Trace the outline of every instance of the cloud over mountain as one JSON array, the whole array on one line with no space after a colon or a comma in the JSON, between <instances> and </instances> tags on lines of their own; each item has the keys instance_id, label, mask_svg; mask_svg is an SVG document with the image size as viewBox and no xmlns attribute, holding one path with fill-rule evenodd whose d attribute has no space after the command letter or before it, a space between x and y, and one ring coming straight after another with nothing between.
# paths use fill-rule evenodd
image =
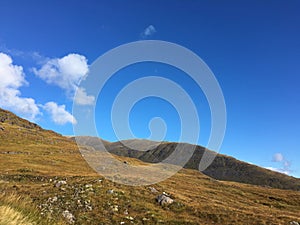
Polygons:
<instances>
[{"instance_id":1,"label":"cloud over mountain","mask_svg":"<svg viewBox=\"0 0 300 225\"><path fill-rule=\"evenodd\" d=\"M279 164L279 167L281 168L273 167L265 167L268 169L285 174L289 175L292 172L291 167L291 162L285 158L283 154L281 153L275 153L272 158L272 162Z\"/></svg>"}]
</instances>

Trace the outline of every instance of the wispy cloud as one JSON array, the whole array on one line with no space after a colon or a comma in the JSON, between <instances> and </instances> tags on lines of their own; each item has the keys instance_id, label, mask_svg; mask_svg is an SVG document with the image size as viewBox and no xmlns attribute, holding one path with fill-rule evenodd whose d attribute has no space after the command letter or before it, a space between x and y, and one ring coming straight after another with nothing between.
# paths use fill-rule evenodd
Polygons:
<instances>
[{"instance_id":1,"label":"wispy cloud","mask_svg":"<svg viewBox=\"0 0 300 225\"><path fill-rule=\"evenodd\" d=\"M157 31L155 27L153 25L149 25L149 26L145 28L143 32L141 33L141 37L144 38L149 38L149 37L154 35Z\"/></svg>"},{"instance_id":2,"label":"wispy cloud","mask_svg":"<svg viewBox=\"0 0 300 225\"><path fill-rule=\"evenodd\" d=\"M0 46L0 52L2 52L8 55L12 56L16 58L18 57L28 61L33 61L34 64L38 64L39 65L44 63L49 60L49 58L44 56L38 52L36 51L28 51L28 52L17 49L8 48L5 44L1 43Z\"/></svg>"},{"instance_id":3,"label":"wispy cloud","mask_svg":"<svg viewBox=\"0 0 300 225\"><path fill-rule=\"evenodd\" d=\"M22 66L14 65L12 58L8 55L0 52L0 81L1 79L0 86L0 107L6 108L22 115L30 120L34 120L39 113L40 115L40 111L34 99L30 98L21 97L21 93L19 88L23 86L28 85L28 83L25 78L25 74Z\"/></svg>"},{"instance_id":4,"label":"wispy cloud","mask_svg":"<svg viewBox=\"0 0 300 225\"><path fill-rule=\"evenodd\" d=\"M273 156L273 157L272 161L275 162L282 162L284 159L283 155L280 153L275 153Z\"/></svg>"},{"instance_id":5,"label":"wispy cloud","mask_svg":"<svg viewBox=\"0 0 300 225\"><path fill-rule=\"evenodd\" d=\"M278 167L265 167L268 169L278 172L283 173L289 175L290 175L292 171L291 168L291 162L286 159L282 153L275 153L272 158L272 162L278 164Z\"/></svg>"}]
</instances>

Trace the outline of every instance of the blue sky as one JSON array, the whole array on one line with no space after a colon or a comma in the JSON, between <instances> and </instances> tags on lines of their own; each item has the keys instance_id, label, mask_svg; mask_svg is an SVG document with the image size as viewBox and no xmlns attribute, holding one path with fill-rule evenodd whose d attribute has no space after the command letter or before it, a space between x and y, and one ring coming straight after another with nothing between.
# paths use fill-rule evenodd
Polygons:
<instances>
[{"instance_id":1,"label":"blue sky","mask_svg":"<svg viewBox=\"0 0 300 225\"><path fill-rule=\"evenodd\" d=\"M169 41L183 46L191 50L203 59L213 72L221 87L225 98L227 113L227 127L225 137L220 152L265 167L273 168L300 177L300 150L298 141L300 136L300 95L299 91L300 79L300 16L299 12L300 4L299 0L281 1L142 1L27 1L2 0L0 4L0 63L0 106L32 120L46 128L65 134L73 134L72 124L77 119L72 116L72 99L79 80L86 75L90 65L101 55L113 48L129 42L148 39ZM210 111L205 97L199 88L182 72L175 68L157 63L147 63L139 65L133 65L118 72L109 81L97 101L97 128L101 137L110 140L116 139L110 123L110 108L117 93L129 82L144 76L154 75L166 77L180 84L197 103L201 129L199 144L206 145L210 130ZM137 137L144 138L149 136L148 124L152 117L163 117L168 128L165 140L177 141L180 127L178 114L174 108L164 100L156 98L143 100L135 105L130 116L130 126ZM83 91L83 104L96 100Z\"/></svg>"}]
</instances>

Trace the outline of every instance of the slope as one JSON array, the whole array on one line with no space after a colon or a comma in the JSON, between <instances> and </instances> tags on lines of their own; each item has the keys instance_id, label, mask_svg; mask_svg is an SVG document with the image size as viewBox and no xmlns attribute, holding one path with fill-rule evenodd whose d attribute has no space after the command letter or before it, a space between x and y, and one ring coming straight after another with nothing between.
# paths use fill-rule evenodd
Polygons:
<instances>
[{"instance_id":1,"label":"slope","mask_svg":"<svg viewBox=\"0 0 300 225\"><path fill-rule=\"evenodd\" d=\"M44 130L38 125L18 117L14 114L8 111L0 109L0 173L3 174L8 174L21 172L35 174L55 175L59 174L70 175L76 174L85 175L95 174L83 159L74 142L61 135L49 130Z\"/></svg>"},{"instance_id":2,"label":"slope","mask_svg":"<svg viewBox=\"0 0 300 225\"><path fill-rule=\"evenodd\" d=\"M300 192L263 187L225 181L217 181L195 170L183 169L171 178L159 183L150 186L127 186L115 183L93 172L84 161L79 152L75 142L52 131L43 130L41 127L19 118L9 112L1 110L2 115L7 119L0 123L1 128L0 191L0 223L49 224L178 224L288 224L292 221L300 221ZM161 192L167 192L175 200L172 205L160 206L155 199ZM118 160L126 160L129 164L141 165L146 163L133 158L126 158L118 156ZM91 147L86 149L94 151Z\"/></svg>"},{"instance_id":3,"label":"slope","mask_svg":"<svg viewBox=\"0 0 300 225\"><path fill-rule=\"evenodd\" d=\"M215 159L213 162L203 173L215 179L239 182L263 186L268 186L276 188L296 190L300 190L300 179L295 178L287 175L272 171L250 164L244 162L228 156L220 154L217 154ZM160 162L169 156L174 150L179 143L165 142L160 143L142 140L124 140L126 141L112 143L108 142L104 142L105 145L108 151L119 156L136 158L145 162L154 163ZM205 148L201 146L192 146L195 147L195 152L185 166L185 168L194 169L198 170L199 164L205 150ZM99 149L99 146L93 144L97 143L96 138L79 137L81 142L85 144ZM143 149L145 151L140 151L135 149ZM93 143L89 141L93 139ZM131 146L135 148L131 149Z\"/></svg>"}]
</instances>

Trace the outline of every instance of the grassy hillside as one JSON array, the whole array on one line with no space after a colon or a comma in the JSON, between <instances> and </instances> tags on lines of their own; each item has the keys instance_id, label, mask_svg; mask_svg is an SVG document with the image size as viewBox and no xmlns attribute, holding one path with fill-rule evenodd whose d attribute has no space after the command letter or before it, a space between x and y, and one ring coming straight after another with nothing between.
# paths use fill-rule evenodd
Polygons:
<instances>
[{"instance_id":1,"label":"grassy hillside","mask_svg":"<svg viewBox=\"0 0 300 225\"><path fill-rule=\"evenodd\" d=\"M1 113L10 118L0 122L0 155L0 224L98 224L256 224L288 224L292 221L300 221L300 192L256 186L226 181L218 181L200 173L196 170L184 169L169 179L153 185L132 187L114 183L95 173L85 162L79 152L75 142L51 131L44 130L38 126L21 119L8 112L0 110ZM159 205L156 201L157 195L166 191L174 200L173 204L165 206ZM137 166L146 163L133 158L125 158L119 155L118 159Z\"/></svg>"},{"instance_id":2,"label":"grassy hillside","mask_svg":"<svg viewBox=\"0 0 300 225\"><path fill-rule=\"evenodd\" d=\"M0 157L0 170L2 174L23 173L51 175L68 174L72 175L76 174L85 175L89 175L94 174L84 160L79 152L77 147L72 140L70 140L52 131L42 129L40 126L20 118L9 112L8 111L0 110Z\"/></svg>"}]
</instances>

